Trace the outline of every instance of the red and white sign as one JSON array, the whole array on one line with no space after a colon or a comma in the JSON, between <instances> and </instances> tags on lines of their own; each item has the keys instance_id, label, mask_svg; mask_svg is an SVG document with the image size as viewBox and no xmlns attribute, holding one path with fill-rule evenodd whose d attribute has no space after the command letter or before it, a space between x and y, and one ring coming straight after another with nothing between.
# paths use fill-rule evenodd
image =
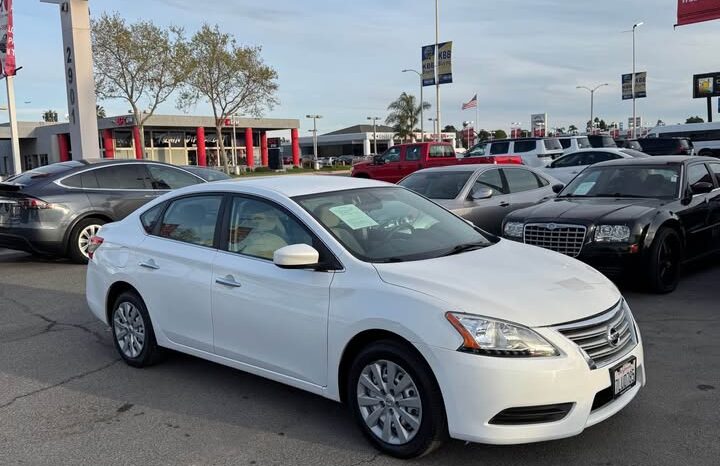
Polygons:
<instances>
[{"instance_id":1,"label":"red and white sign","mask_svg":"<svg viewBox=\"0 0 720 466\"><path fill-rule=\"evenodd\" d=\"M713 20L720 19L720 0L678 0L678 13L677 26L685 25Z\"/></svg>"},{"instance_id":2,"label":"red and white sign","mask_svg":"<svg viewBox=\"0 0 720 466\"><path fill-rule=\"evenodd\" d=\"M0 0L0 76L14 76L16 73L16 62L14 46L14 36L12 0Z\"/></svg>"}]
</instances>

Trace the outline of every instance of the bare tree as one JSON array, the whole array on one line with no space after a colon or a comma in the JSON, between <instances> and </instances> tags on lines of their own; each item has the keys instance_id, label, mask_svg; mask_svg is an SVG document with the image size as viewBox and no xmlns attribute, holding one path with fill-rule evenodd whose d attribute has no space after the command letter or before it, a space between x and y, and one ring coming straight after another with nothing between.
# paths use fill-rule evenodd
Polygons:
<instances>
[{"instance_id":1,"label":"bare tree","mask_svg":"<svg viewBox=\"0 0 720 466\"><path fill-rule=\"evenodd\" d=\"M226 119L237 113L260 117L266 109L272 109L278 102L275 95L277 91L277 72L262 60L260 47L239 46L234 38L229 34L221 32L218 27L205 24L190 40L189 47L191 55L190 71L187 77L186 86L178 103L179 108L186 109L196 105L198 101L205 101L211 106L215 122L220 153L223 164L228 171L228 165L222 132Z\"/></svg>"},{"instance_id":2,"label":"bare tree","mask_svg":"<svg viewBox=\"0 0 720 466\"><path fill-rule=\"evenodd\" d=\"M117 12L111 15L104 13L100 18L92 21L92 38L96 92L101 99L122 99L128 103L137 125L139 126L142 150L145 148L144 125L160 105L168 99L182 84L188 71L189 55L183 29L176 27L161 28L149 21L140 21L129 25Z\"/></svg>"}]
</instances>

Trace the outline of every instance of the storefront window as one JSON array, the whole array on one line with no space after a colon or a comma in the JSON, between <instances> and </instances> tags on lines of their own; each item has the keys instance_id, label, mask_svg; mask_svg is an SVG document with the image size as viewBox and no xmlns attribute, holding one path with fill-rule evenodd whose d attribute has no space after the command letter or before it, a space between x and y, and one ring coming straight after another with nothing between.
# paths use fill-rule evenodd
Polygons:
<instances>
[{"instance_id":1,"label":"storefront window","mask_svg":"<svg viewBox=\"0 0 720 466\"><path fill-rule=\"evenodd\" d=\"M115 144L116 148L133 148L133 137L131 131L121 131L117 130L114 132Z\"/></svg>"},{"instance_id":2,"label":"storefront window","mask_svg":"<svg viewBox=\"0 0 720 466\"><path fill-rule=\"evenodd\" d=\"M153 131L153 144L155 148L163 148L174 147L181 148L185 146L185 140L184 133L180 132L162 131Z\"/></svg>"}]
</instances>

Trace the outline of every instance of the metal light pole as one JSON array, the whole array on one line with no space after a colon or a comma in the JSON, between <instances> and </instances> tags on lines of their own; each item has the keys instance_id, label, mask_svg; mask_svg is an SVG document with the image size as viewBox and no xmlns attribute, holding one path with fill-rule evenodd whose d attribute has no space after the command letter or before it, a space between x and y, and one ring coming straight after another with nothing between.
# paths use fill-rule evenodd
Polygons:
<instances>
[{"instance_id":1,"label":"metal light pole","mask_svg":"<svg viewBox=\"0 0 720 466\"><path fill-rule=\"evenodd\" d=\"M576 89L584 89L590 92L591 97L590 116L590 133L593 134L594 124L594 93L602 87L610 85L608 83L604 83L599 85L592 89L585 86L576 86Z\"/></svg>"},{"instance_id":2,"label":"metal light pole","mask_svg":"<svg viewBox=\"0 0 720 466\"><path fill-rule=\"evenodd\" d=\"M633 43L633 48L632 53L633 53L632 76L632 92L633 114L633 130L632 134L634 139L636 139L636 129L637 125L636 110L635 79L636 67L636 48L635 33L636 29L645 23L641 21L633 25L632 31Z\"/></svg>"},{"instance_id":3,"label":"metal light pole","mask_svg":"<svg viewBox=\"0 0 720 466\"><path fill-rule=\"evenodd\" d=\"M439 58L438 54L439 34L439 0L435 0L435 30L436 35L435 42L435 67L436 99L436 115L438 134L438 140L442 140L440 135L441 121L441 112L440 87L438 69Z\"/></svg>"},{"instance_id":4,"label":"metal light pole","mask_svg":"<svg viewBox=\"0 0 720 466\"><path fill-rule=\"evenodd\" d=\"M381 119L380 117L367 117L367 120L371 120L373 123L373 134L374 150L374 154L377 155L378 154L377 147L377 136L376 125L377 121Z\"/></svg>"},{"instance_id":5,"label":"metal light pole","mask_svg":"<svg viewBox=\"0 0 720 466\"><path fill-rule=\"evenodd\" d=\"M423 92L424 88L423 84L422 75L421 73L413 69L406 69L401 71L404 73L407 72L412 72L418 75L420 80L420 120L421 138L421 142L424 142L424 101Z\"/></svg>"},{"instance_id":6,"label":"metal light pole","mask_svg":"<svg viewBox=\"0 0 720 466\"><path fill-rule=\"evenodd\" d=\"M314 149L313 156L313 168L317 170L319 168L318 163L318 153L317 130L317 123L316 125L317 119L324 118L320 115L306 115L306 118L313 119L313 151Z\"/></svg>"},{"instance_id":7,"label":"metal light pole","mask_svg":"<svg viewBox=\"0 0 720 466\"><path fill-rule=\"evenodd\" d=\"M432 122L433 126L433 140L435 140L435 136L437 135L439 140L439 135L437 129L437 121L439 121L435 118L428 118L428 121Z\"/></svg>"},{"instance_id":8,"label":"metal light pole","mask_svg":"<svg viewBox=\"0 0 720 466\"><path fill-rule=\"evenodd\" d=\"M521 123L519 122L513 122L509 123L511 124L510 138L520 137L520 135L515 136L515 129L521 127Z\"/></svg>"}]
</instances>

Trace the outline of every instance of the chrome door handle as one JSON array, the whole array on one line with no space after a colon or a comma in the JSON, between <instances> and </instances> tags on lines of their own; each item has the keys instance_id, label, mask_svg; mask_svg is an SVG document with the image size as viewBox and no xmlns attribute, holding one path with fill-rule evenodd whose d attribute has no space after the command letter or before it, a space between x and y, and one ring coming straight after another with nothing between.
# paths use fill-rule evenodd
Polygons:
<instances>
[{"instance_id":1,"label":"chrome door handle","mask_svg":"<svg viewBox=\"0 0 720 466\"><path fill-rule=\"evenodd\" d=\"M234 288L239 288L243 286L235 280L231 275L227 275L226 277L218 278L214 281L218 284Z\"/></svg>"},{"instance_id":2,"label":"chrome door handle","mask_svg":"<svg viewBox=\"0 0 720 466\"><path fill-rule=\"evenodd\" d=\"M138 265L141 267L146 268L152 270L159 270L160 268L152 259L146 262L140 262Z\"/></svg>"}]
</instances>

